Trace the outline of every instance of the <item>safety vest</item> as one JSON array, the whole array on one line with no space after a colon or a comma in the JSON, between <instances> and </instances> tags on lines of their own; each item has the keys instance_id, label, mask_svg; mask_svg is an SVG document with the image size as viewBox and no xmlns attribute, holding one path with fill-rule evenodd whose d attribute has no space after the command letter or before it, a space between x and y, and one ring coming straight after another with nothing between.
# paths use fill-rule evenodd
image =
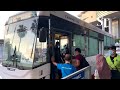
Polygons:
<instances>
[{"instance_id":1,"label":"safety vest","mask_svg":"<svg viewBox=\"0 0 120 90\"><path fill-rule=\"evenodd\" d=\"M110 70L118 70L120 73L120 55L116 55L118 56L113 59L114 61L114 63L112 62L110 57L109 55L106 59L108 64L110 68Z\"/></svg>"}]
</instances>

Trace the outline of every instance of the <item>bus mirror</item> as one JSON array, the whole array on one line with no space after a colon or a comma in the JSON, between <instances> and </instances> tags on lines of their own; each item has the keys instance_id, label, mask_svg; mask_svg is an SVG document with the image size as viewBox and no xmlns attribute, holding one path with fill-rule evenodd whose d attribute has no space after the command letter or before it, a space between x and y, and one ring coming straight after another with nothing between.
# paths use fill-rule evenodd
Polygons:
<instances>
[{"instance_id":1,"label":"bus mirror","mask_svg":"<svg viewBox=\"0 0 120 90\"><path fill-rule=\"evenodd\" d=\"M5 24L5 26L8 25L8 20Z\"/></svg>"},{"instance_id":2,"label":"bus mirror","mask_svg":"<svg viewBox=\"0 0 120 90\"><path fill-rule=\"evenodd\" d=\"M47 34L47 29L43 28L41 28L39 32L39 42L46 42Z\"/></svg>"}]
</instances>

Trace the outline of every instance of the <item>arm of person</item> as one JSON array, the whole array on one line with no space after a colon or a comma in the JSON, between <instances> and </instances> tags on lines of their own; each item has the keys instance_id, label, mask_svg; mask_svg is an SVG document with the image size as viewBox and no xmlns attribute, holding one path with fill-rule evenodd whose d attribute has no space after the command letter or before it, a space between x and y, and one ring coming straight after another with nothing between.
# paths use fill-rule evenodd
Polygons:
<instances>
[{"instance_id":1,"label":"arm of person","mask_svg":"<svg viewBox=\"0 0 120 90\"><path fill-rule=\"evenodd\" d=\"M76 67L80 66L80 60L76 60Z\"/></svg>"},{"instance_id":2,"label":"arm of person","mask_svg":"<svg viewBox=\"0 0 120 90\"><path fill-rule=\"evenodd\" d=\"M57 66L57 63L55 62L55 58L52 56L51 60L54 65Z\"/></svg>"},{"instance_id":3,"label":"arm of person","mask_svg":"<svg viewBox=\"0 0 120 90\"><path fill-rule=\"evenodd\" d=\"M51 60L54 65L57 66L58 69L62 69L61 68L63 64L59 64L55 62L55 58L53 57L52 56Z\"/></svg>"},{"instance_id":4,"label":"arm of person","mask_svg":"<svg viewBox=\"0 0 120 90\"><path fill-rule=\"evenodd\" d=\"M73 66L78 67L80 65L80 61L75 59L73 59L72 62Z\"/></svg>"},{"instance_id":5,"label":"arm of person","mask_svg":"<svg viewBox=\"0 0 120 90\"><path fill-rule=\"evenodd\" d=\"M56 66L57 66L57 63L55 62L51 62Z\"/></svg>"}]
</instances>

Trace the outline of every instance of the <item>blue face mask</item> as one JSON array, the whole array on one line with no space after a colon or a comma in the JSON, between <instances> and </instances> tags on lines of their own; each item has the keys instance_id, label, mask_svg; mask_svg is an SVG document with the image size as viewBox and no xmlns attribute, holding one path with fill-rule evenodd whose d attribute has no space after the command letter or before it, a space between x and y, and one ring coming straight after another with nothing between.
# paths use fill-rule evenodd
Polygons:
<instances>
[{"instance_id":1,"label":"blue face mask","mask_svg":"<svg viewBox=\"0 0 120 90\"><path fill-rule=\"evenodd\" d=\"M114 54L113 53L112 49L111 51L110 49L108 53L110 54L108 55L110 55Z\"/></svg>"}]
</instances>

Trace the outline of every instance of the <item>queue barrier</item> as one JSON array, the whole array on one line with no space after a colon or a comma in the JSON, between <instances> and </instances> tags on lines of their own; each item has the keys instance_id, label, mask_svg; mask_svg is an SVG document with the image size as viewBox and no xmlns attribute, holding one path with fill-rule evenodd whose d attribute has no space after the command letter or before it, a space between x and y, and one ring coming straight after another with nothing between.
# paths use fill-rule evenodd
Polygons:
<instances>
[{"instance_id":1,"label":"queue barrier","mask_svg":"<svg viewBox=\"0 0 120 90\"><path fill-rule=\"evenodd\" d=\"M73 73L65 77L61 78L62 79L91 79L91 66L88 66L84 68Z\"/></svg>"}]
</instances>

